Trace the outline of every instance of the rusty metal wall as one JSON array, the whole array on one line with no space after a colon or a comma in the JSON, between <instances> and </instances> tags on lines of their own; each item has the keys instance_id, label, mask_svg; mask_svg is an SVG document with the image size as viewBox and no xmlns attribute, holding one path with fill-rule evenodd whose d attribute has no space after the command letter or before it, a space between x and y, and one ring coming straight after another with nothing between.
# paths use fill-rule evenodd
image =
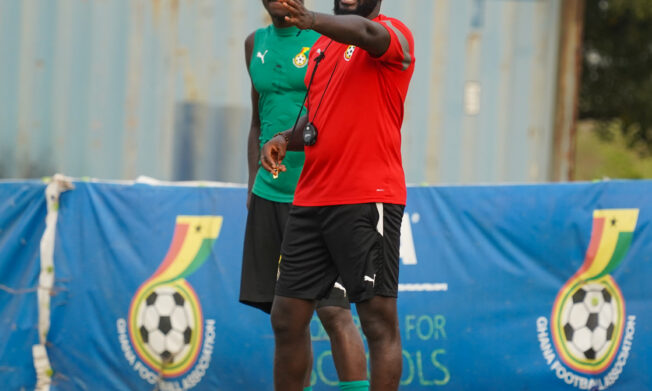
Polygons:
<instances>
[{"instance_id":1,"label":"rusty metal wall","mask_svg":"<svg viewBox=\"0 0 652 391\"><path fill-rule=\"evenodd\" d=\"M246 139L250 116L249 80L244 66L243 41L247 34L268 21L259 0L0 0L0 178L30 178L61 172L72 176L130 180L141 174L168 180L195 179L246 182ZM561 0L383 0L383 13L403 19L415 35L417 65L406 107L403 150L407 181L411 183L456 183L545 181L553 179L553 144L561 6ZM331 0L305 0L308 6L323 12L331 12Z\"/></svg>"}]
</instances>

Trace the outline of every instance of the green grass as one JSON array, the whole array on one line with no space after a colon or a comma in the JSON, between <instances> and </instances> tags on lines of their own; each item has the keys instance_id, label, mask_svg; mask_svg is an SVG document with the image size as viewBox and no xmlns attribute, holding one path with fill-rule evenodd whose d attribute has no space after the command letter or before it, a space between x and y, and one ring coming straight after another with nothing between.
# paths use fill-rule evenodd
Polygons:
<instances>
[{"instance_id":1,"label":"green grass","mask_svg":"<svg viewBox=\"0 0 652 391\"><path fill-rule=\"evenodd\" d=\"M609 128L609 141L599 136L594 122L588 121L578 122L574 180L583 181L605 179L635 179L652 178L652 157L643 157L635 151L627 148L625 140L618 129L613 126Z\"/></svg>"}]
</instances>

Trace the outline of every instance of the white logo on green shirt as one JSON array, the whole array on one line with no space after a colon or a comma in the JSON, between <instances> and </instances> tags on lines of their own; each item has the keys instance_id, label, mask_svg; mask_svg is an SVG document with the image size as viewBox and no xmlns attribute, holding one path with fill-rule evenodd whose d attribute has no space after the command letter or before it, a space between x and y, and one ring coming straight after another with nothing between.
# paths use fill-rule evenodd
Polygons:
<instances>
[{"instance_id":1,"label":"white logo on green shirt","mask_svg":"<svg viewBox=\"0 0 652 391\"><path fill-rule=\"evenodd\" d=\"M262 64L264 64L264 58L266 55L268 51L269 50L265 50L264 54L263 52L262 54L260 51L257 53L257 57L261 59Z\"/></svg>"}]
</instances>

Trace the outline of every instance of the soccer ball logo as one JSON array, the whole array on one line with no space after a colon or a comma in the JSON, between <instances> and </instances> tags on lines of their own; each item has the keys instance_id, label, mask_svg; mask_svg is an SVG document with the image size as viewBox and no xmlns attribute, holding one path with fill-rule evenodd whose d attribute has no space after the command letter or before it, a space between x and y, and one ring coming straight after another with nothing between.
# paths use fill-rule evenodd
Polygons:
<instances>
[{"instance_id":1,"label":"soccer ball logo","mask_svg":"<svg viewBox=\"0 0 652 391\"><path fill-rule=\"evenodd\" d=\"M350 61L355 51L356 47L357 46L351 45L349 45L344 54L344 58L346 61Z\"/></svg>"},{"instance_id":2,"label":"soccer ball logo","mask_svg":"<svg viewBox=\"0 0 652 391\"><path fill-rule=\"evenodd\" d=\"M305 67L308 61L308 60L305 54L301 53L298 53L293 59L293 63L297 68L301 68Z\"/></svg>"},{"instance_id":3,"label":"soccer ball logo","mask_svg":"<svg viewBox=\"0 0 652 391\"><path fill-rule=\"evenodd\" d=\"M156 288L148 294L137 317L136 324L139 336L144 344L146 351L164 365L169 365L181 361L189 352L191 347L190 343L195 329L194 319L191 304L174 286L164 285Z\"/></svg>"},{"instance_id":4,"label":"soccer ball logo","mask_svg":"<svg viewBox=\"0 0 652 391\"><path fill-rule=\"evenodd\" d=\"M294 66L298 68L302 68L306 66L308 62L308 59L306 54L310 51L310 47L303 47L301 51L292 59Z\"/></svg>"},{"instance_id":5,"label":"soccer ball logo","mask_svg":"<svg viewBox=\"0 0 652 391\"><path fill-rule=\"evenodd\" d=\"M615 300L606 287L598 283L591 283L584 285L580 285L566 301L561 311L561 323L565 345L572 356L583 361L596 361L602 359L608 352L615 336L614 330L619 321L619 314L615 307Z\"/></svg>"}]
</instances>

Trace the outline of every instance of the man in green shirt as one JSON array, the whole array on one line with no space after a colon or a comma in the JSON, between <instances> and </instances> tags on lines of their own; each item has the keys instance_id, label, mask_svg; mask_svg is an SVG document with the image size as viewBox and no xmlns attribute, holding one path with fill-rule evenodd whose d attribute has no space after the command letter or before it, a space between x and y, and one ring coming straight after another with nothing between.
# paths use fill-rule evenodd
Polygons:
<instances>
[{"instance_id":1,"label":"man in green shirt","mask_svg":"<svg viewBox=\"0 0 652 391\"><path fill-rule=\"evenodd\" d=\"M287 171L276 178L260 167L260 148L278 132L292 127L303 105L306 90L305 79L310 48L319 36L315 31L299 29L286 23L284 19L287 13L279 0L261 0L272 19L272 24L249 35L245 41L245 58L252 84L252 117L248 140L248 159L249 173L247 207L248 213L244 245L240 297L241 302L270 313L274 295L282 240L289 209L304 162L304 152L288 152L284 160ZM348 300L343 285L336 283L329 296L318 304L316 312L330 338L333 357L340 381L340 388L348 390L368 390L366 378L366 361L362 339L353 321ZM304 383L310 389L310 371L307 372Z\"/></svg>"}]
</instances>

